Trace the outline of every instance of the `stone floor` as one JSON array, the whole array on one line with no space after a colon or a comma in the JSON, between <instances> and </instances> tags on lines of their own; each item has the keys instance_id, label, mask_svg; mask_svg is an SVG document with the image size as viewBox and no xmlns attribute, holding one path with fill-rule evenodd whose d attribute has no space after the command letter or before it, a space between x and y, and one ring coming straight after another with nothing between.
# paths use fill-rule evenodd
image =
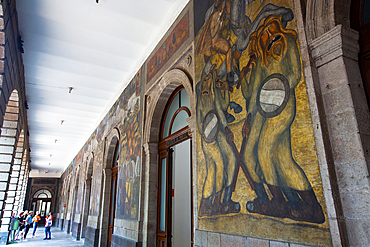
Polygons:
<instances>
[{"instance_id":1,"label":"stone floor","mask_svg":"<svg viewBox=\"0 0 370 247\"><path fill-rule=\"evenodd\" d=\"M48 240L43 240L44 236L44 227L39 227L41 228L38 228L36 233L36 237L32 238L32 228L30 231L27 237L26 241L17 241L10 244L11 246L24 247L38 247L42 246L63 247L67 247L84 246L84 241L76 241L71 235L61 231L59 228L53 227L51 229L51 235L52 239Z\"/></svg>"}]
</instances>

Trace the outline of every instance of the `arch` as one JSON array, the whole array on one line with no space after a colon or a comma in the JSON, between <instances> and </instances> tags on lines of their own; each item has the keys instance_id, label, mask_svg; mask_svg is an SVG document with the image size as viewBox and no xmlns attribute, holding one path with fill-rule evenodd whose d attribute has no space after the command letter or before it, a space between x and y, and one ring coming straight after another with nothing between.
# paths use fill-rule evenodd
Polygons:
<instances>
[{"instance_id":1,"label":"arch","mask_svg":"<svg viewBox=\"0 0 370 247\"><path fill-rule=\"evenodd\" d=\"M86 172L85 176L86 180L89 179L91 179L93 175L93 168L94 158L94 154L93 152L91 153L90 154L87 159L86 168Z\"/></svg>"},{"instance_id":2,"label":"arch","mask_svg":"<svg viewBox=\"0 0 370 247\"><path fill-rule=\"evenodd\" d=\"M173 69L166 73L159 82L156 91L149 94L151 98L153 94L153 99L150 99L148 110L147 119L145 123L143 139L145 143L157 143L159 139L159 131L161 119L167 102L172 94L181 84L185 89L189 97L191 108L191 115L194 115L195 111L195 93L192 84L192 79L187 76L184 72L178 69Z\"/></svg>"},{"instance_id":3,"label":"arch","mask_svg":"<svg viewBox=\"0 0 370 247\"><path fill-rule=\"evenodd\" d=\"M38 190L34 192L31 192L32 196L30 198L29 202L28 209L34 211L34 213L39 212L41 213L42 221L41 225L44 221L43 217L47 215L52 209L52 207L54 196L54 191L47 187L36 189Z\"/></svg>"},{"instance_id":4,"label":"arch","mask_svg":"<svg viewBox=\"0 0 370 247\"><path fill-rule=\"evenodd\" d=\"M156 87L146 94L146 119L144 124L143 137L145 159L144 170L150 170L150 173L146 173L146 177L145 180L148 181L145 190L148 195L148 202L157 201L158 189L156 185L158 184L158 145L160 138L160 132L162 116L168 101L177 88L182 85L185 89L190 101L190 116L187 120L192 133L195 134L195 125L196 100L192 77L190 77L180 69L173 69L169 71L161 78ZM143 230L144 234L143 239L143 244L147 243L148 244L156 242L157 210L157 205L153 206L152 204L147 203L140 209L142 214L147 214L144 219ZM192 157L195 157L195 153L196 148L193 149ZM195 138L192 139L193 147L195 147ZM156 170L152 168L156 166Z\"/></svg>"},{"instance_id":5,"label":"arch","mask_svg":"<svg viewBox=\"0 0 370 247\"><path fill-rule=\"evenodd\" d=\"M52 198L52 194L49 190L45 189L41 189L37 191L36 191L33 196L33 198Z\"/></svg>"},{"instance_id":6,"label":"arch","mask_svg":"<svg viewBox=\"0 0 370 247\"><path fill-rule=\"evenodd\" d=\"M66 179L67 182L66 185L63 195L63 199L65 200L62 200L64 205L63 204L62 215L62 221L61 230L62 230L66 227L66 223L67 217L68 206L70 191L71 180L72 174L69 174ZM64 206L65 205L67 206Z\"/></svg>"},{"instance_id":7,"label":"arch","mask_svg":"<svg viewBox=\"0 0 370 247\"><path fill-rule=\"evenodd\" d=\"M105 150L103 163L102 188L102 192L100 198L100 214L99 212L100 217L99 222L100 220L100 233L99 240L100 246L107 246L108 230L108 224L110 209L111 194L112 172L114 158L117 145L119 145L120 136L120 132L117 128L113 128L108 134L105 139L105 146L104 150Z\"/></svg>"},{"instance_id":8,"label":"arch","mask_svg":"<svg viewBox=\"0 0 370 247\"><path fill-rule=\"evenodd\" d=\"M103 166L104 166L103 169L110 169L112 168L112 164L114 157L114 153L116 146L120 139L120 135L118 129L116 128L114 128L108 135L106 138L106 145L105 149L106 151L104 155L105 155Z\"/></svg>"},{"instance_id":9,"label":"arch","mask_svg":"<svg viewBox=\"0 0 370 247\"><path fill-rule=\"evenodd\" d=\"M75 170L74 184L73 182L74 187L72 193L72 203L71 207L70 220L69 224L70 224L69 228L72 233L75 227L75 220L77 204L77 200L79 188L79 184L80 179L82 179L81 169L80 165L78 165ZM67 233L69 233L68 230Z\"/></svg>"},{"instance_id":10,"label":"arch","mask_svg":"<svg viewBox=\"0 0 370 247\"><path fill-rule=\"evenodd\" d=\"M93 171L94 158L94 154L93 152L88 155L88 157L86 163L86 169L84 186L83 191L83 207L81 215L81 229L80 234L81 235L77 236L77 239L85 238L87 224L88 222L88 218L90 210L91 200L91 190Z\"/></svg>"},{"instance_id":11,"label":"arch","mask_svg":"<svg viewBox=\"0 0 370 247\"><path fill-rule=\"evenodd\" d=\"M178 116L182 115L187 117L188 119L191 115L190 110L188 107L188 103L190 103L188 100L188 95L186 94L186 90L185 90L185 94L181 93L184 91L184 87L183 86L179 86L174 92L167 103L162 118L162 122L160 132L160 140L162 140L176 131L171 130L174 126L175 121L179 119ZM186 123L183 127L184 127L189 124Z\"/></svg>"},{"instance_id":12,"label":"arch","mask_svg":"<svg viewBox=\"0 0 370 247\"><path fill-rule=\"evenodd\" d=\"M306 31L308 40L311 41L325 33L333 28L337 25L342 25L348 27L350 26L350 17L351 1L345 0L307 0L305 13L306 13Z\"/></svg>"}]
</instances>

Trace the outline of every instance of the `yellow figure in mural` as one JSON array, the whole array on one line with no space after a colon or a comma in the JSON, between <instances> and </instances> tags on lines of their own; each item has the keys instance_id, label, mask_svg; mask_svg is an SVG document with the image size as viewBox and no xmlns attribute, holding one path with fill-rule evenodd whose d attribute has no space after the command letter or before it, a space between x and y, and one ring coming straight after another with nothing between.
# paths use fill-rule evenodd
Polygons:
<instances>
[{"instance_id":1,"label":"yellow figure in mural","mask_svg":"<svg viewBox=\"0 0 370 247\"><path fill-rule=\"evenodd\" d=\"M199 212L199 217L222 214L236 213L240 211L240 204L231 200L232 192L232 184L236 169L237 159L236 155L226 140L227 136L225 130L228 126L224 112L225 112L229 104L229 92L228 88L223 88L220 78L215 64L211 67L210 71L197 86L198 99L197 104L197 126L202 136L201 141L202 149L206 159L207 173L203 187L202 197Z\"/></svg>"},{"instance_id":2,"label":"yellow figure in mural","mask_svg":"<svg viewBox=\"0 0 370 247\"><path fill-rule=\"evenodd\" d=\"M240 166L257 196L253 201L247 202L247 210L252 213L321 224L325 221L325 217L307 176L294 159L292 154L290 130L296 114L295 88L301 80L302 69L296 31L284 28L294 17L293 12L288 8L267 4L260 11L253 22L245 14L246 2L242 0L221 1L215 0L213 7L208 10L209 16L198 41L196 51L197 55L203 55L205 65L196 88L197 94L197 125L201 138L201 146L206 164L206 173L199 209L199 217L240 212L240 203L230 200L235 187L237 175ZM237 114L244 110L247 117L240 133L232 133L229 126L235 119L227 111L231 109ZM242 87L242 93L246 101L245 108L230 100L230 93L237 82L236 88ZM239 71L239 59L249 47L249 63ZM233 135L241 133L243 138L240 150L235 145Z\"/></svg>"},{"instance_id":3,"label":"yellow figure in mural","mask_svg":"<svg viewBox=\"0 0 370 247\"><path fill-rule=\"evenodd\" d=\"M203 51L205 62L208 62L211 56L215 54L221 54L225 56L226 68L227 73L229 78L232 74L232 54L231 45L227 37L224 37L224 31L228 24L227 16L229 16L230 10L230 1L215 0L214 5L214 9L212 13L208 19L206 23L201 36L201 40L198 45L196 51L198 55Z\"/></svg>"},{"instance_id":4,"label":"yellow figure in mural","mask_svg":"<svg viewBox=\"0 0 370 247\"><path fill-rule=\"evenodd\" d=\"M250 39L249 56L254 59L249 81L245 79L241 82L243 95L246 99L247 111L251 116L251 127L245 149L241 151L242 163L249 172L257 197L246 205L249 212L272 216L316 223L323 223L325 219L322 209L304 172L294 159L292 155L290 129L296 113L295 88L301 79L301 63L299 49L297 43L297 36L295 31L286 29L282 26L280 19L273 16L268 16L256 32L252 33ZM264 184L266 184L272 195L272 200L267 195Z\"/></svg>"}]
</instances>

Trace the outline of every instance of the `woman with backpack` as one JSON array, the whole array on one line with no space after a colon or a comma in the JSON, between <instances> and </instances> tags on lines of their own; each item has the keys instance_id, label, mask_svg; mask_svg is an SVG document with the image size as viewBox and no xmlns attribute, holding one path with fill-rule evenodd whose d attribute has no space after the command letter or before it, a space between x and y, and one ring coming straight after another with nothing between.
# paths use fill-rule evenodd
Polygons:
<instances>
[{"instance_id":1,"label":"woman with backpack","mask_svg":"<svg viewBox=\"0 0 370 247\"><path fill-rule=\"evenodd\" d=\"M24 224L24 220L25 212L21 212L17 218L18 223L19 221L18 227L16 233L14 237L15 240L18 241L19 241L21 237L22 238L23 235L22 232L25 227Z\"/></svg>"}]
</instances>

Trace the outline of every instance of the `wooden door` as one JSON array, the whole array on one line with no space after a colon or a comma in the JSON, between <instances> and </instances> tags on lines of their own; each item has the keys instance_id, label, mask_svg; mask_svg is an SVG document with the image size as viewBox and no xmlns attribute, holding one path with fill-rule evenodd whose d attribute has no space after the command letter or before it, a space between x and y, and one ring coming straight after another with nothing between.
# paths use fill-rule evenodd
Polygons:
<instances>
[{"instance_id":1,"label":"wooden door","mask_svg":"<svg viewBox=\"0 0 370 247\"><path fill-rule=\"evenodd\" d=\"M157 207L157 242L156 247L171 247L171 231L172 227L171 223L172 211L172 200L170 200L172 197L172 192L171 188L172 180L172 157L173 149L167 149L160 152L159 167L158 173L159 175L159 180Z\"/></svg>"},{"instance_id":2,"label":"wooden door","mask_svg":"<svg viewBox=\"0 0 370 247\"><path fill-rule=\"evenodd\" d=\"M112 237L114 226L115 211L116 199L117 179L118 167L116 166L112 168L112 174L111 191L110 202L109 213L108 232L108 242L107 246L110 247L111 245Z\"/></svg>"}]
</instances>

